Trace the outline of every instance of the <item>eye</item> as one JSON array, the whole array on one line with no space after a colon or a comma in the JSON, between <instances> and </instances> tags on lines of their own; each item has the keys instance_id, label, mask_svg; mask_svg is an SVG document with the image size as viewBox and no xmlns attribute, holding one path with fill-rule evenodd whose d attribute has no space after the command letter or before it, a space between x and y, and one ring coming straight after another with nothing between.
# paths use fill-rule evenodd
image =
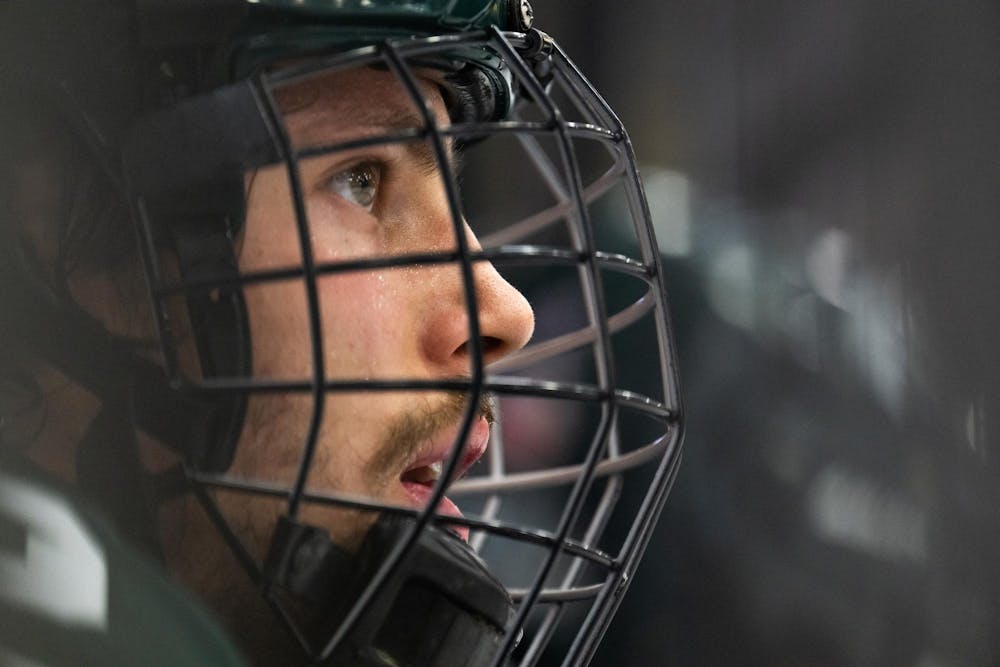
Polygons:
<instances>
[{"instance_id":1,"label":"eye","mask_svg":"<svg viewBox=\"0 0 1000 667\"><path fill-rule=\"evenodd\" d=\"M382 166L376 163L364 162L352 166L333 175L327 182L327 187L336 194L347 201L371 213L375 201L378 188L382 178Z\"/></svg>"}]
</instances>

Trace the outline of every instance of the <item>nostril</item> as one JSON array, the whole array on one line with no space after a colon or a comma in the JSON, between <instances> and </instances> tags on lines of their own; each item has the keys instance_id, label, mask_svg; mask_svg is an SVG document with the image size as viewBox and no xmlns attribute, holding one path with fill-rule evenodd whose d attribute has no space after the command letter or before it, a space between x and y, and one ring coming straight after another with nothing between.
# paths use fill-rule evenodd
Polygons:
<instances>
[{"instance_id":1,"label":"nostril","mask_svg":"<svg viewBox=\"0 0 1000 667\"><path fill-rule=\"evenodd\" d=\"M498 337L490 336L482 336L480 339L481 352L484 357L489 357L495 352L504 347L504 341ZM459 355L469 355L471 352L468 341L466 341L454 351Z\"/></svg>"},{"instance_id":2,"label":"nostril","mask_svg":"<svg viewBox=\"0 0 1000 667\"><path fill-rule=\"evenodd\" d=\"M489 336L483 336L481 339L481 343L482 351L484 356L489 356L491 353L504 347L504 343L503 340L497 337Z\"/></svg>"}]
</instances>

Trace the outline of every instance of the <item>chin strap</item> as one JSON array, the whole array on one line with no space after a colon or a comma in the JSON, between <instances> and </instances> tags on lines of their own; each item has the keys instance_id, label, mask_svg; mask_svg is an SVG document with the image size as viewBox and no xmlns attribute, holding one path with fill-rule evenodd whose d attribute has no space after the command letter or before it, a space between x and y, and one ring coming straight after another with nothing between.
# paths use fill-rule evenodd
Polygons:
<instances>
[{"instance_id":1,"label":"chin strap","mask_svg":"<svg viewBox=\"0 0 1000 667\"><path fill-rule=\"evenodd\" d=\"M469 545L451 532L428 524L327 662L333 665L355 665L359 667L479 667L490 664L515 613L509 594ZM334 544L325 530L283 517L278 524L265 567L265 577L307 611L299 621L321 640L320 647L329 639L385 559L412 528L412 518L382 515L370 530L357 554L351 554Z\"/></svg>"}]
</instances>

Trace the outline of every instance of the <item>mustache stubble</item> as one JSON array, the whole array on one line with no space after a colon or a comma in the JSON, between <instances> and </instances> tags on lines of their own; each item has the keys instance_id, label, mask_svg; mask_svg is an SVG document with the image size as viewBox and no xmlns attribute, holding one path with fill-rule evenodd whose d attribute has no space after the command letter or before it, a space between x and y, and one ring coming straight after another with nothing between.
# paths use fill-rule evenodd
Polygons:
<instances>
[{"instance_id":1,"label":"mustache stubble","mask_svg":"<svg viewBox=\"0 0 1000 667\"><path fill-rule=\"evenodd\" d=\"M388 427L375 455L368 464L369 474L380 476L396 472L416 455L422 446L441 431L460 422L467 409L469 402L468 395L463 392L447 392L442 400L434 404L425 404L398 417ZM492 394L483 391L480 395L473 418L483 417L491 425L495 422L497 412L495 399Z\"/></svg>"}]
</instances>

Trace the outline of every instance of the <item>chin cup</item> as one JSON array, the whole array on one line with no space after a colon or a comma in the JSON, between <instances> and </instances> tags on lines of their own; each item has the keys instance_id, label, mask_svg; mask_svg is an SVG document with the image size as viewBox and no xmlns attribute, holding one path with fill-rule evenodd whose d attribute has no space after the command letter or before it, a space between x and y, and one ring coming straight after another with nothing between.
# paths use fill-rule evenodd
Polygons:
<instances>
[{"instance_id":1,"label":"chin cup","mask_svg":"<svg viewBox=\"0 0 1000 667\"><path fill-rule=\"evenodd\" d=\"M490 664L515 613L509 594L469 545L450 531L428 524L368 604L330 657L329 664L348 664L363 667L475 667ZM292 599L292 606L301 611L307 636L332 638L332 632L349 613L377 571L410 530L414 519L384 515L375 523L358 552L352 554L333 543L325 530L281 517L264 571L271 584Z\"/></svg>"}]
</instances>

